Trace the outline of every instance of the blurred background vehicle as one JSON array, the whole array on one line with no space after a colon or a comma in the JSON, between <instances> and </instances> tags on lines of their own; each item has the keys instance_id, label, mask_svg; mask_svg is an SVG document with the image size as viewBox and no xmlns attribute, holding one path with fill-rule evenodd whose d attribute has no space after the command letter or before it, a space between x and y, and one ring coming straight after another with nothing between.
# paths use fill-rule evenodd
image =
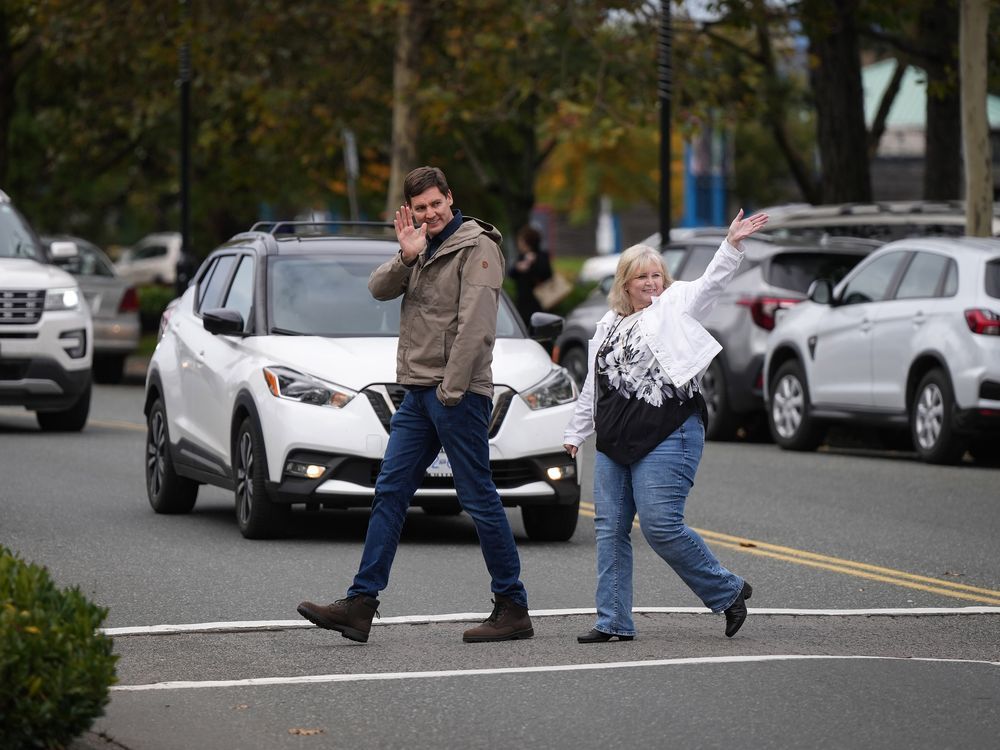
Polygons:
<instances>
[{"instance_id":1,"label":"blurred background vehicle","mask_svg":"<svg viewBox=\"0 0 1000 750\"><path fill-rule=\"evenodd\" d=\"M93 243L81 238L61 235L41 237L51 261L74 276L90 309L93 325L93 371L95 381L103 383L118 383L122 380L126 357L138 348L140 336L139 301L136 288L119 276L107 255ZM77 256L63 259L53 257L50 250L52 242L67 241L77 244Z\"/></svg>"},{"instance_id":2,"label":"blurred background vehicle","mask_svg":"<svg viewBox=\"0 0 1000 750\"><path fill-rule=\"evenodd\" d=\"M706 437L713 440L730 439L740 430L757 435L765 435L762 372L767 335L774 327L778 312L803 300L812 281L823 277L840 278L880 244L876 241L853 238L829 238L823 241L778 241L758 236L744 242L744 257L736 276L719 299L715 308L703 324L724 348L701 377L701 388L709 413ZM607 310L608 280L592 292L590 296L568 316L563 333L557 339L552 359L568 369L580 385L588 371L587 343L596 330L596 323ZM670 245L662 252L667 269L676 280L690 281L702 275L718 248L721 237L703 236Z\"/></svg>"},{"instance_id":3,"label":"blurred background vehicle","mask_svg":"<svg viewBox=\"0 0 1000 750\"><path fill-rule=\"evenodd\" d=\"M956 463L968 448L977 460L996 462L1000 457L1000 239L958 238L912 238L887 244L860 264L837 285L824 279L814 283L807 301L786 312L768 342L765 368L769 425L775 441L786 450L810 450L820 445L829 422L907 429L919 458L930 463Z\"/></svg>"},{"instance_id":4,"label":"blurred background vehicle","mask_svg":"<svg viewBox=\"0 0 1000 750\"><path fill-rule=\"evenodd\" d=\"M181 259L182 249L182 235L178 232L163 232L146 235L134 245L125 249L115 265L115 269L121 277L137 287L148 284L173 285L177 277L177 266Z\"/></svg>"}]
</instances>

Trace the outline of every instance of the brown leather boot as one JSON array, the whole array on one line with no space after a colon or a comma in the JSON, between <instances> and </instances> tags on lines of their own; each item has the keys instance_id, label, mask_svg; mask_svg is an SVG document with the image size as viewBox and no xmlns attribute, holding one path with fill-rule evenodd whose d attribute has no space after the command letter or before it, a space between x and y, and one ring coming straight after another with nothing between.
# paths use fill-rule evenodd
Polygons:
<instances>
[{"instance_id":1,"label":"brown leather boot","mask_svg":"<svg viewBox=\"0 0 1000 750\"><path fill-rule=\"evenodd\" d=\"M325 606L306 601L297 606L298 613L319 627L340 632L343 637L360 642L367 642L373 618L378 615L379 600L366 596L352 596Z\"/></svg>"},{"instance_id":2,"label":"brown leather boot","mask_svg":"<svg viewBox=\"0 0 1000 750\"><path fill-rule=\"evenodd\" d=\"M527 607L522 607L506 597L499 595L495 595L493 612L482 624L464 632L463 641L469 643L499 641L532 638L534 633Z\"/></svg>"}]
</instances>

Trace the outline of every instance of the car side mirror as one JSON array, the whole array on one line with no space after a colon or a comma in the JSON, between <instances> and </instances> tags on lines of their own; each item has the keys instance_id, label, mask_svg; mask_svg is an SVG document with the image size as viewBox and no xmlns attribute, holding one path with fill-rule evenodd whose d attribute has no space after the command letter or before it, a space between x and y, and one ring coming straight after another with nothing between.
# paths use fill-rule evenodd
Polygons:
<instances>
[{"instance_id":1,"label":"car side mirror","mask_svg":"<svg viewBox=\"0 0 1000 750\"><path fill-rule=\"evenodd\" d=\"M79 250L76 243L72 241L53 241L49 247L50 256L54 262L67 261L79 256Z\"/></svg>"},{"instance_id":2,"label":"car side mirror","mask_svg":"<svg viewBox=\"0 0 1000 750\"><path fill-rule=\"evenodd\" d=\"M531 338L539 342L555 340L562 331L564 326L564 319L560 316L549 313L541 312L536 312L531 315L529 327Z\"/></svg>"},{"instance_id":3,"label":"car side mirror","mask_svg":"<svg viewBox=\"0 0 1000 750\"><path fill-rule=\"evenodd\" d=\"M833 303L833 287L831 282L827 279L816 279L810 285L806 294L810 300L818 304L829 305Z\"/></svg>"},{"instance_id":4,"label":"car side mirror","mask_svg":"<svg viewBox=\"0 0 1000 750\"><path fill-rule=\"evenodd\" d=\"M229 309L213 309L202 312L204 328L210 333L217 335L242 335L244 331L244 320L239 312Z\"/></svg>"}]
</instances>

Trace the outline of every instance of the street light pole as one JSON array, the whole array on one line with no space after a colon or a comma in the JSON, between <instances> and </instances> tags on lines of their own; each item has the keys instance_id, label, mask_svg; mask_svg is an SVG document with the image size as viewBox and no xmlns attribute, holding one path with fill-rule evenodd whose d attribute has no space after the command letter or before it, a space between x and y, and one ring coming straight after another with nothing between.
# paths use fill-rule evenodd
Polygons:
<instances>
[{"instance_id":1,"label":"street light pole","mask_svg":"<svg viewBox=\"0 0 1000 750\"><path fill-rule=\"evenodd\" d=\"M672 34L670 4L671 0L660 0L660 21L658 45L658 92L660 108L660 187L659 218L661 246L666 245L670 239L671 217L671 109L672 87Z\"/></svg>"},{"instance_id":2,"label":"street light pole","mask_svg":"<svg viewBox=\"0 0 1000 750\"><path fill-rule=\"evenodd\" d=\"M181 256L178 262L176 278L176 292L181 295L186 288L194 269L190 237L190 93L191 77L189 0L179 0L181 8L181 24L183 39L180 50L179 71L181 137L180 142L180 174Z\"/></svg>"}]
</instances>

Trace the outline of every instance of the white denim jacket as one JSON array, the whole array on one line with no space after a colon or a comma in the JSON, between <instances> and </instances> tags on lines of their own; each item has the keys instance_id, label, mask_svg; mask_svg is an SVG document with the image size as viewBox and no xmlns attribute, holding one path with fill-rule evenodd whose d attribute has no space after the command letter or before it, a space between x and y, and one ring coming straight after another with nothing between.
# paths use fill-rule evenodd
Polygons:
<instances>
[{"instance_id":1,"label":"white denim jacket","mask_svg":"<svg viewBox=\"0 0 1000 750\"><path fill-rule=\"evenodd\" d=\"M722 347L699 322L709 315L721 293L735 274L742 260L742 252L724 240L702 276L691 282L675 281L643 311L637 326L645 344L649 346L660 366L679 389L707 368ZM595 334L588 345L588 373L574 413L564 433L564 444L579 446L594 432L594 364L598 349L604 341L610 329L620 316L615 311L610 311L598 322Z\"/></svg>"}]
</instances>

